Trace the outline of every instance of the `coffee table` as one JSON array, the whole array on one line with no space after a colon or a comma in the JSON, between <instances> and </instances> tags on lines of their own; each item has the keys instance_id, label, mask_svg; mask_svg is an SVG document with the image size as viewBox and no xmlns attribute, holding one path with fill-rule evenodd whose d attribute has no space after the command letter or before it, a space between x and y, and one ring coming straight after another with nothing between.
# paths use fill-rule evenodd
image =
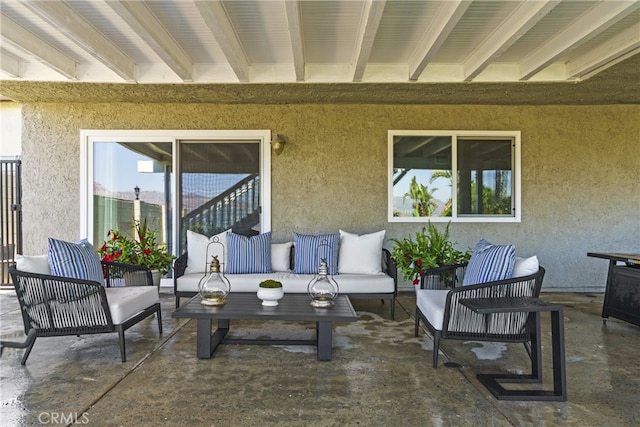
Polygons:
<instances>
[{"instance_id":1,"label":"coffee table","mask_svg":"<svg viewBox=\"0 0 640 427\"><path fill-rule=\"evenodd\" d=\"M322 361L329 361L332 357L332 328L333 322L357 322L357 315L347 295L340 295L336 298L334 307L328 308L315 308L309 305L309 297L305 294L285 294L276 307L264 307L254 293L232 293L228 295L226 304L218 307L205 306L200 303L201 297L197 295L172 313L172 318L188 318L197 320L197 337L196 341L197 357L201 359L211 358L219 344L255 344L288 345L312 345L317 347L317 360ZM229 331L231 320L295 321L307 321L316 322L316 336L314 340L270 339L243 339L225 338ZM217 320L217 329L212 333L213 319Z\"/></svg>"}]
</instances>

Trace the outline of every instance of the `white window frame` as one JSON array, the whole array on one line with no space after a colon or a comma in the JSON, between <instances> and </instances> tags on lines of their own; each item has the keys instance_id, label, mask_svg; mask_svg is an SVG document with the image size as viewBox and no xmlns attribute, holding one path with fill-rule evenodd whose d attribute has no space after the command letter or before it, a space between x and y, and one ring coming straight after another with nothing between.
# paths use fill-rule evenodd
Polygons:
<instances>
[{"instance_id":1,"label":"white window frame","mask_svg":"<svg viewBox=\"0 0 640 427\"><path fill-rule=\"evenodd\" d=\"M186 141L190 143L200 140L207 142L219 140L228 141L259 141L260 147L260 166L261 188L260 194L261 218L260 228L262 233L271 231L271 149L270 142L272 138L270 130L122 130L82 129L80 135L80 236L93 236L93 185L89 185L93 182L93 146L95 142L113 141L124 142L171 142L173 149L173 159L172 170L177 173L179 161L179 141ZM173 230L173 253L177 254L179 250L179 231L177 225ZM179 210L174 205L173 214L173 224L179 224ZM174 179L172 191L175 196L179 193L179 180ZM177 201L174 196L173 204Z\"/></svg>"},{"instance_id":2,"label":"white window frame","mask_svg":"<svg viewBox=\"0 0 640 427\"><path fill-rule=\"evenodd\" d=\"M433 130L388 130L388 221L394 223L455 222L469 222L473 223L484 222L511 223L520 223L522 218L521 213L521 131L485 131ZM453 212L451 217L442 217L438 216L428 217L393 217L393 210L394 206L393 198L394 144L394 136L421 136L450 136L452 141L452 198ZM513 215L496 215L466 214L458 217L457 208L457 141L458 137L464 138L475 137L483 139L500 138L512 138L514 142L512 164L513 178Z\"/></svg>"}]
</instances>

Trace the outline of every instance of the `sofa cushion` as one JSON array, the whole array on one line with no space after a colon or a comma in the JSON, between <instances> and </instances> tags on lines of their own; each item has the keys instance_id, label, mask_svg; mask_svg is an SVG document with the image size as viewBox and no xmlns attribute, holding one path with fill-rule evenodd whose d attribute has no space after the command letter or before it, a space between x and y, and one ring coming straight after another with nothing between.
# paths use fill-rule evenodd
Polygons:
<instances>
[{"instance_id":1,"label":"sofa cushion","mask_svg":"<svg viewBox=\"0 0 640 427\"><path fill-rule=\"evenodd\" d=\"M427 319L432 326L437 330L442 330L446 300L449 290L417 289L416 290L416 304L420 311Z\"/></svg>"},{"instance_id":2,"label":"sofa cushion","mask_svg":"<svg viewBox=\"0 0 640 427\"><path fill-rule=\"evenodd\" d=\"M109 310L114 324L120 324L136 314L156 303L160 301L157 288L153 286L133 286L129 287L105 288Z\"/></svg>"},{"instance_id":3,"label":"sofa cushion","mask_svg":"<svg viewBox=\"0 0 640 427\"><path fill-rule=\"evenodd\" d=\"M532 256L527 258L517 257L515 259L514 268L512 277L521 277L526 276L537 273L539 269L539 262L537 256Z\"/></svg>"},{"instance_id":4,"label":"sofa cushion","mask_svg":"<svg viewBox=\"0 0 640 427\"><path fill-rule=\"evenodd\" d=\"M264 280L270 279L282 282L285 293L306 293L308 284L315 276L311 274L296 274L292 272L279 272L275 271L271 273L257 274L232 274L226 275L231 285L231 292L257 292L258 284ZM393 293L395 286L393 278L385 274L372 275L354 274L341 274L334 277L338 284L340 293L348 294ZM204 274L190 274L176 278L176 289L180 292L198 292L198 284Z\"/></svg>"},{"instance_id":5,"label":"sofa cushion","mask_svg":"<svg viewBox=\"0 0 640 427\"><path fill-rule=\"evenodd\" d=\"M293 241L283 243L272 243L271 248L271 259L272 271L291 271L291 249L293 245Z\"/></svg>"},{"instance_id":6,"label":"sofa cushion","mask_svg":"<svg viewBox=\"0 0 640 427\"><path fill-rule=\"evenodd\" d=\"M227 274L258 273L267 273L271 272L271 232L261 234L249 237L231 232L227 233L227 265L224 271Z\"/></svg>"},{"instance_id":7,"label":"sofa cushion","mask_svg":"<svg viewBox=\"0 0 640 427\"><path fill-rule=\"evenodd\" d=\"M309 235L304 235L293 232L295 250L294 273L299 274L317 274L319 263L322 258L326 259L330 274L334 275L338 273L338 260L339 234Z\"/></svg>"},{"instance_id":8,"label":"sofa cushion","mask_svg":"<svg viewBox=\"0 0 640 427\"><path fill-rule=\"evenodd\" d=\"M208 245L217 237L222 245L227 246L226 237L228 230L211 237L206 236L187 229L187 254L188 252L187 266L185 270L185 274L198 273L204 273L207 269L208 264L212 256L217 255L223 269L226 264L226 260L222 256L222 247L219 245Z\"/></svg>"},{"instance_id":9,"label":"sofa cushion","mask_svg":"<svg viewBox=\"0 0 640 427\"><path fill-rule=\"evenodd\" d=\"M51 275L51 269L49 263L48 257L45 253L45 255L38 255L32 256L18 255L16 258L16 268L17 270L31 273L47 275Z\"/></svg>"},{"instance_id":10,"label":"sofa cushion","mask_svg":"<svg viewBox=\"0 0 640 427\"><path fill-rule=\"evenodd\" d=\"M95 281L104 284L104 279L100 257L92 245L85 239L79 241L75 243L49 238L48 241L48 260L52 275Z\"/></svg>"},{"instance_id":11,"label":"sofa cushion","mask_svg":"<svg viewBox=\"0 0 640 427\"><path fill-rule=\"evenodd\" d=\"M341 274L349 273L360 274L378 274L382 272L382 247L385 234L385 230L380 231L373 233L361 235L354 234L339 230L340 237L338 263L338 272Z\"/></svg>"},{"instance_id":12,"label":"sofa cushion","mask_svg":"<svg viewBox=\"0 0 640 427\"><path fill-rule=\"evenodd\" d=\"M469 285L489 282L511 278L515 262L515 249L513 245L495 245L490 243L484 239L481 239L474 249L467 268L463 281L463 285Z\"/></svg>"}]
</instances>

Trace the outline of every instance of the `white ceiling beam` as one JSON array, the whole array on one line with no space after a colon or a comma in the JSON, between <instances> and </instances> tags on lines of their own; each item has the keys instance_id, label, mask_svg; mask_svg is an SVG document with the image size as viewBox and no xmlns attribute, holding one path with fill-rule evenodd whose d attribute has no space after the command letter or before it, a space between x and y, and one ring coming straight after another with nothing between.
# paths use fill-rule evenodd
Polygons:
<instances>
[{"instance_id":1,"label":"white ceiling beam","mask_svg":"<svg viewBox=\"0 0 640 427\"><path fill-rule=\"evenodd\" d=\"M184 51L177 43L157 18L149 9L144 2L120 1L110 0L106 2L149 46L173 71L184 82L193 82L193 64L191 60Z\"/></svg>"},{"instance_id":2,"label":"white ceiling beam","mask_svg":"<svg viewBox=\"0 0 640 427\"><path fill-rule=\"evenodd\" d=\"M17 78L21 77L20 64L20 60L0 49L0 68L3 72L12 77Z\"/></svg>"},{"instance_id":3,"label":"white ceiling beam","mask_svg":"<svg viewBox=\"0 0 640 427\"><path fill-rule=\"evenodd\" d=\"M527 80L554 62L563 55L591 39L639 8L640 2L636 1L602 1L598 3L533 52L523 59L521 66L521 75L520 80Z\"/></svg>"},{"instance_id":4,"label":"white ceiling beam","mask_svg":"<svg viewBox=\"0 0 640 427\"><path fill-rule=\"evenodd\" d=\"M135 82L136 64L113 43L98 31L80 15L67 4L59 1L22 1L21 4L66 36L71 41L79 46L127 82Z\"/></svg>"},{"instance_id":5,"label":"white ceiling beam","mask_svg":"<svg viewBox=\"0 0 640 427\"><path fill-rule=\"evenodd\" d=\"M581 56L572 60L567 63L567 78L585 78L590 75L595 71L599 72L630 56L629 53L637 53L640 48L640 22L637 23L626 29L616 36L609 40L590 50Z\"/></svg>"},{"instance_id":6,"label":"white ceiling beam","mask_svg":"<svg viewBox=\"0 0 640 427\"><path fill-rule=\"evenodd\" d=\"M63 76L71 80L77 80L77 63L71 58L47 42L43 40L22 26L3 14L0 16L0 31L3 43L10 43L17 48L26 52L34 56L43 64L59 73Z\"/></svg>"},{"instance_id":7,"label":"white ceiling beam","mask_svg":"<svg viewBox=\"0 0 640 427\"><path fill-rule=\"evenodd\" d=\"M368 62L383 13L386 4L386 0L367 0L364 5L364 15L363 29L360 31L359 38L356 42L356 57L353 80L355 82L361 82Z\"/></svg>"},{"instance_id":8,"label":"white ceiling beam","mask_svg":"<svg viewBox=\"0 0 640 427\"><path fill-rule=\"evenodd\" d=\"M552 10L561 0L546 0L544 1L523 1L519 4L505 21L495 29L491 35L481 43L478 47L467 59L463 64L465 81L471 81L483 71L497 58L508 49Z\"/></svg>"},{"instance_id":9,"label":"white ceiling beam","mask_svg":"<svg viewBox=\"0 0 640 427\"><path fill-rule=\"evenodd\" d=\"M305 81L305 76L304 45L303 40L300 10L300 1L288 1L284 1L289 33L291 41L296 81Z\"/></svg>"},{"instance_id":10,"label":"white ceiling beam","mask_svg":"<svg viewBox=\"0 0 640 427\"><path fill-rule=\"evenodd\" d=\"M418 80L423 71L442 45L470 5L471 1L450 1L446 0L441 2L441 6L432 21L432 25L428 28L419 44L416 48L415 52L409 60L409 80L414 81Z\"/></svg>"},{"instance_id":11,"label":"white ceiling beam","mask_svg":"<svg viewBox=\"0 0 640 427\"><path fill-rule=\"evenodd\" d=\"M218 43L236 76L240 82L249 82L249 64L241 44L235 32L232 24L224 8L223 4L219 1L195 1L195 4L209 29Z\"/></svg>"}]
</instances>

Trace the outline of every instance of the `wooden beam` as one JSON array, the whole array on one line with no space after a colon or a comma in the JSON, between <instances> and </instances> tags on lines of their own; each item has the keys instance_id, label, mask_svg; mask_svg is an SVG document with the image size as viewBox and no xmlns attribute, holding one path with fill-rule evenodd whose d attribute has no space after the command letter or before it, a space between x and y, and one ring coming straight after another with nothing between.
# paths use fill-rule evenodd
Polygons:
<instances>
[{"instance_id":1,"label":"wooden beam","mask_svg":"<svg viewBox=\"0 0 640 427\"><path fill-rule=\"evenodd\" d=\"M640 21L614 37L604 42L581 56L571 60L567 64L567 74L569 78L587 78L594 74L603 70L631 56L636 53L640 52Z\"/></svg>"},{"instance_id":2,"label":"wooden beam","mask_svg":"<svg viewBox=\"0 0 640 427\"><path fill-rule=\"evenodd\" d=\"M195 1L196 6L200 12L206 24L218 43L231 67L240 82L249 82L249 65L240 42L237 37L232 24L221 1Z\"/></svg>"},{"instance_id":3,"label":"wooden beam","mask_svg":"<svg viewBox=\"0 0 640 427\"><path fill-rule=\"evenodd\" d=\"M524 1L519 4L505 21L494 30L492 34L481 43L478 47L467 59L463 64L464 76L464 81L471 81L503 53L507 50L553 9L561 1L557 0L547 0L543 1Z\"/></svg>"},{"instance_id":4,"label":"wooden beam","mask_svg":"<svg viewBox=\"0 0 640 427\"><path fill-rule=\"evenodd\" d=\"M140 2L108 0L107 3L132 29L141 38L146 42L149 46L172 70L181 79L186 82L193 82L193 63L181 47L168 32L163 25L151 11L144 2Z\"/></svg>"},{"instance_id":5,"label":"wooden beam","mask_svg":"<svg viewBox=\"0 0 640 427\"><path fill-rule=\"evenodd\" d=\"M71 58L47 42L43 40L22 26L3 14L0 17L0 33L2 36L2 43L10 43L14 46L34 56L43 64L59 73L70 80L77 80L77 63Z\"/></svg>"},{"instance_id":6,"label":"wooden beam","mask_svg":"<svg viewBox=\"0 0 640 427\"><path fill-rule=\"evenodd\" d=\"M356 42L356 57L353 80L355 82L361 82L369 59L375 38L383 13L386 4L386 0L367 0L364 5L364 18L363 29L360 33L359 38Z\"/></svg>"},{"instance_id":7,"label":"wooden beam","mask_svg":"<svg viewBox=\"0 0 640 427\"><path fill-rule=\"evenodd\" d=\"M67 4L60 1L21 1L21 4L62 33L69 39L106 66L127 82L135 81L136 64L114 44Z\"/></svg>"},{"instance_id":8,"label":"wooden beam","mask_svg":"<svg viewBox=\"0 0 640 427\"><path fill-rule=\"evenodd\" d=\"M409 60L409 80L416 82L432 58L437 52L463 15L472 2L468 1L458 1L443 1L430 26L425 33L420 43L416 48L416 52Z\"/></svg>"},{"instance_id":9,"label":"wooden beam","mask_svg":"<svg viewBox=\"0 0 640 427\"><path fill-rule=\"evenodd\" d=\"M523 59L521 66L521 75L520 80L527 80L554 62L563 55L581 45L599 34L636 10L640 7L640 1L604 1L598 3L533 52Z\"/></svg>"},{"instance_id":10,"label":"wooden beam","mask_svg":"<svg viewBox=\"0 0 640 427\"><path fill-rule=\"evenodd\" d=\"M21 77L22 74L20 70L20 60L9 54L3 50L0 50L0 68L3 72L12 77L17 78Z\"/></svg>"},{"instance_id":11,"label":"wooden beam","mask_svg":"<svg viewBox=\"0 0 640 427\"><path fill-rule=\"evenodd\" d=\"M305 81L305 76L304 46L303 41L300 8L300 1L285 1L285 9L289 33L291 41L296 81Z\"/></svg>"}]
</instances>

